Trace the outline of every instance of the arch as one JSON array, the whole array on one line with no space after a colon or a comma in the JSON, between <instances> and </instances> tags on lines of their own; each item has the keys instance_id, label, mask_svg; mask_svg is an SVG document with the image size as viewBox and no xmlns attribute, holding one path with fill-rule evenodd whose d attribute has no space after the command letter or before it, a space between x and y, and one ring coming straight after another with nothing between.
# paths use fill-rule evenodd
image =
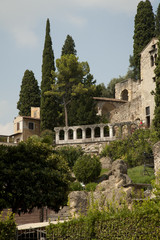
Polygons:
<instances>
[{"instance_id":1,"label":"arch","mask_svg":"<svg viewBox=\"0 0 160 240\"><path fill-rule=\"evenodd\" d=\"M91 138L91 128L86 128L85 134L86 132L86 138Z\"/></svg>"},{"instance_id":2,"label":"arch","mask_svg":"<svg viewBox=\"0 0 160 240\"><path fill-rule=\"evenodd\" d=\"M109 137L109 127L107 126L105 126L103 130L104 137Z\"/></svg>"},{"instance_id":3,"label":"arch","mask_svg":"<svg viewBox=\"0 0 160 240\"><path fill-rule=\"evenodd\" d=\"M64 130L60 130L59 133L59 140L64 140Z\"/></svg>"},{"instance_id":4,"label":"arch","mask_svg":"<svg viewBox=\"0 0 160 240\"><path fill-rule=\"evenodd\" d=\"M78 139L82 139L82 129L80 128L79 127L76 131L77 136L76 134L77 138Z\"/></svg>"},{"instance_id":5,"label":"arch","mask_svg":"<svg viewBox=\"0 0 160 240\"><path fill-rule=\"evenodd\" d=\"M121 99L124 100L128 101L128 91L129 90L125 89L121 92Z\"/></svg>"},{"instance_id":6,"label":"arch","mask_svg":"<svg viewBox=\"0 0 160 240\"><path fill-rule=\"evenodd\" d=\"M73 139L73 131L74 130L70 129L68 131L68 139Z\"/></svg>"},{"instance_id":7,"label":"arch","mask_svg":"<svg viewBox=\"0 0 160 240\"><path fill-rule=\"evenodd\" d=\"M119 137L119 126L115 125L113 128L113 136L118 137Z\"/></svg>"},{"instance_id":8,"label":"arch","mask_svg":"<svg viewBox=\"0 0 160 240\"><path fill-rule=\"evenodd\" d=\"M128 136L128 126L127 125L123 125L122 128L122 138L126 138L124 137Z\"/></svg>"},{"instance_id":9,"label":"arch","mask_svg":"<svg viewBox=\"0 0 160 240\"><path fill-rule=\"evenodd\" d=\"M100 127L95 127L94 132L94 137L96 138L100 137Z\"/></svg>"}]
</instances>

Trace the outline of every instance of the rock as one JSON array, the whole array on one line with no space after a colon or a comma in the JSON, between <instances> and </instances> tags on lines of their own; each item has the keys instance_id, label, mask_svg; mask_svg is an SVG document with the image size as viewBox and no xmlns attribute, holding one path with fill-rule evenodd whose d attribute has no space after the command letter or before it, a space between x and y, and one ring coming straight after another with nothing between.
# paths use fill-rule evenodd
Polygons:
<instances>
[{"instance_id":1,"label":"rock","mask_svg":"<svg viewBox=\"0 0 160 240\"><path fill-rule=\"evenodd\" d=\"M112 161L110 157L103 157L100 159L101 165L102 163L102 168L105 169L106 169L110 170L112 166Z\"/></svg>"},{"instance_id":2,"label":"rock","mask_svg":"<svg viewBox=\"0 0 160 240\"><path fill-rule=\"evenodd\" d=\"M88 206L88 192L82 191L74 191L70 193L68 197L69 197L69 201L70 213L72 217L76 217L81 214L85 214L87 210Z\"/></svg>"},{"instance_id":3,"label":"rock","mask_svg":"<svg viewBox=\"0 0 160 240\"><path fill-rule=\"evenodd\" d=\"M123 160L119 159L117 160L115 160L112 164L112 168L111 169L112 173L114 176L118 176L120 173L123 174L127 174L127 166L125 162Z\"/></svg>"}]
</instances>

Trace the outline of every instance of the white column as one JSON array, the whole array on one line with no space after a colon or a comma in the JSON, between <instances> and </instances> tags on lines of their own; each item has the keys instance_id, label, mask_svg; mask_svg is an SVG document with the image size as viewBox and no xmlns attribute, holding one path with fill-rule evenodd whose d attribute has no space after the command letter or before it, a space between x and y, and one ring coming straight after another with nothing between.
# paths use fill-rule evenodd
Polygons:
<instances>
[{"instance_id":1,"label":"white column","mask_svg":"<svg viewBox=\"0 0 160 240\"><path fill-rule=\"evenodd\" d=\"M56 131L56 145L59 141L59 135L60 131L58 131L60 130Z\"/></svg>"},{"instance_id":2,"label":"white column","mask_svg":"<svg viewBox=\"0 0 160 240\"><path fill-rule=\"evenodd\" d=\"M112 138L113 138L113 126L110 126L109 124L109 137Z\"/></svg>"},{"instance_id":3,"label":"white column","mask_svg":"<svg viewBox=\"0 0 160 240\"><path fill-rule=\"evenodd\" d=\"M65 129L65 134L64 139L66 143L68 140L68 129Z\"/></svg>"},{"instance_id":4,"label":"white column","mask_svg":"<svg viewBox=\"0 0 160 240\"><path fill-rule=\"evenodd\" d=\"M102 127L100 127L100 138L103 139L104 135L104 128Z\"/></svg>"},{"instance_id":5,"label":"white column","mask_svg":"<svg viewBox=\"0 0 160 240\"><path fill-rule=\"evenodd\" d=\"M85 139L86 137L85 130L87 129L82 129L82 139Z\"/></svg>"},{"instance_id":6,"label":"white column","mask_svg":"<svg viewBox=\"0 0 160 240\"><path fill-rule=\"evenodd\" d=\"M76 130L75 128L73 131L73 140L76 140L77 139Z\"/></svg>"},{"instance_id":7,"label":"white column","mask_svg":"<svg viewBox=\"0 0 160 240\"><path fill-rule=\"evenodd\" d=\"M94 139L94 128L91 128L91 138Z\"/></svg>"}]
</instances>

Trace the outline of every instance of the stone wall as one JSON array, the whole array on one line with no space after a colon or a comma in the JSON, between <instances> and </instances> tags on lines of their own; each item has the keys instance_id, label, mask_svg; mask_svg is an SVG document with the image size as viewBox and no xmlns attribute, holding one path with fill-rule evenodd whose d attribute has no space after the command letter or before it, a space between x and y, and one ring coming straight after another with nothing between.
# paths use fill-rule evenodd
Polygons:
<instances>
[{"instance_id":1,"label":"stone wall","mask_svg":"<svg viewBox=\"0 0 160 240\"><path fill-rule=\"evenodd\" d=\"M136 121L138 119L142 120L141 108L142 110L142 100L140 95L139 97L138 97L134 99L130 102L128 102L122 105L118 108L111 111L110 114L110 123L120 122L129 121Z\"/></svg>"},{"instance_id":2,"label":"stone wall","mask_svg":"<svg viewBox=\"0 0 160 240\"><path fill-rule=\"evenodd\" d=\"M140 90L141 92L141 82L132 80L133 79L129 79L125 81L123 81L121 82L116 84L115 87L115 98L118 99L126 100L127 99L123 99L122 94L124 90L127 90L128 92L128 101L131 101L136 98L140 96L141 95Z\"/></svg>"}]
</instances>

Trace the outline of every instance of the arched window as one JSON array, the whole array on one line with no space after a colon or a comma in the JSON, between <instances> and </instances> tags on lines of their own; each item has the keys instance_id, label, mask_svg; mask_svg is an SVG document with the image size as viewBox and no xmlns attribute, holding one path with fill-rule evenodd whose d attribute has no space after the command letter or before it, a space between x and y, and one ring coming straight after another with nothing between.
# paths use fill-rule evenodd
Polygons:
<instances>
[{"instance_id":1,"label":"arched window","mask_svg":"<svg viewBox=\"0 0 160 240\"><path fill-rule=\"evenodd\" d=\"M78 128L77 131L77 139L82 139L82 129Z\"/></svg>"},{"instance_id":2,"label":"arched window","mask_svg":"<svg viewBox=\"0 0 160 240\"><path fill-rule=\"evenodd\" d=\"M104 128L104 137L108 137L109 135L109 128L110 127L106 126Z\"/></svg>"},{"instance_id":3,"label":"arched window","mask_svg":"<svg viewBox=\"0 0 160 240\"><path fill-rule=\"evenodd\" d=\"M100 127L96 127L94 130L94 137L96 138L100 137Z\"/></svg>"},{"instance_id":4,"label":"arched window","mask_svg":"<svg viewBox=\"0 0 160 240\"><path fill-rule=\"evenodd\" d=\"M86 128L86 138L91 138L91 128Z\"/></svg>"},{"instance_id":5,"label":"arched window","mask_svg":"<svg viewBox=\"0 0 160 240\"><path fill-rule=\"evenodd\" d=\"M121 99L124 100L128 101L128 90L126 89L124 89L121 94Z\"/></svg>"},{"instance_id":6,"label":"arched window","mask_svg":"<svg viewBox=\"0 0 160 240\"><path fill-rule=\"evenodd\" d=\"M68 134L68 139L73 139L73 130L71 129L69 129Z\"/></svg>"},{"instance_id":7,"label":"arched window","mask_svg":"<svg viewBox=\"0 0 160 240\"><path fill-rule=\"evenodd\" d=\"M59 138L60 140L64 140L64 130L60 130L59 133Z\"/></svg>"}]
</instances>

